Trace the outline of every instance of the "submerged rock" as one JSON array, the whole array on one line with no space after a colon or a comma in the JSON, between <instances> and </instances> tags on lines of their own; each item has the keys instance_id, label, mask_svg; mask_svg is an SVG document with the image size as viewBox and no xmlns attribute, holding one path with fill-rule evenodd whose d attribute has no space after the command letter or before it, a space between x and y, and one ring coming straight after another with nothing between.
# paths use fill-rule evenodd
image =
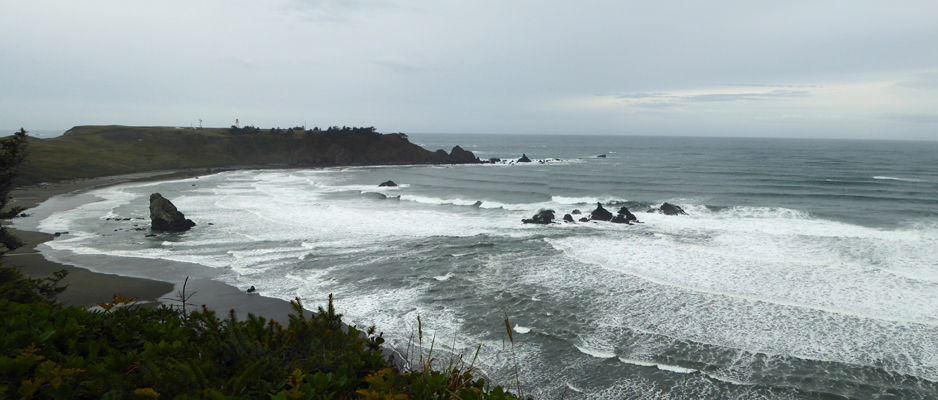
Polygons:
<instances>
[{"instance_id":1,"label":"submerged rock","mask_svg":"<svg viewBox=\"0 0 938 400\"><path fill-rule=\"evenodd\" d=\"M583 217L579 219L579 222L589 222L589 219L587 217Z\"/></svg>"},{"instance_id":2,"label":"submerged rock","mask_svg":"<svg viewBox=\"0 0 938 400\"><path fill-rule=\"evenodd\" d=\"M525 155L527 154L523 154L522 156L517 162L521 163L522 162L533 162Z\"/></svg>"},{"instance_id":3,"label":"submerged rock","mask_svg":"<svg viewBox=\"0 0 938 400\"><path fill-rule=\"evenodd\" d=\"M591 212L590 216L590 220L610 221L613 217L612 213L605 209L601 204L602 203L597 203L597 208Z\"/></svg>"},{"instance_id":4,"label":"submerged rock","mask_svg":"<svg viewBox=\"0 0 938 400\"><path fill-rule=\"evenodd\" d=\"M153 193L150 197L150 208L151 229L161 231L170 231L179 232L186 231L196 225L192 220L186 219L183 213L179 212L171 202L158 193Z\"/></svg>"},{"instance_id":5,"label":"submerged rock","mask_svg":"<svg viewBox=\"0 0 938 400\"><path fill-rule=\"evenodd\" d=\"M399 185L389 179L388 181L380 183L379 186L380 187L395 187Z\"/></svg>"},{"instance_id":6,"label":"submerged rock","mask_svg":"<svg viewBox=\"0 0 938 400\"><path fill-rule=\"evenodd\" d=\"M539 224L548 224L552 223L553 219L555 218L553 210L542 210L536 214L530 219L523 219L522 222L528 224L526 223Z\"/></svg>"}]
</instances>

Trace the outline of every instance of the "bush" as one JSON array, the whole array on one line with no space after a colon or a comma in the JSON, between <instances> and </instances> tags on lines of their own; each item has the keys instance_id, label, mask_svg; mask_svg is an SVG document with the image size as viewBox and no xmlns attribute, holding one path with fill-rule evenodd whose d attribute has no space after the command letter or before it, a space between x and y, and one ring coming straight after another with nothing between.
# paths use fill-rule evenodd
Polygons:
<instances>
[{"instance_id":1,"label":"bush","mask_svg":"<svg viewBox=\"0 0 938 400\"><path fill-rule=\"evenodd\" d=\"M171 398L189 399L216 398L325 399L354 398L383 399L432 398L488 399L515 398L498 387L488 391L484 380L473 381L469 373L456 370L446 372L428 371L399 374L383 359L379 348L384 340L370 328L365 335L354 327L344 328L330 298L326 308L307 318L298 299L292 303L296 314L290 315L288 326L250 314L242 322L232 311L223 319L207 308L188 314L170 307L149 308L134 306L135 300L116 296L111 302L99 304L101 310L91 311L76 307L61 307L42 295L39 287L44 281L24 278L13 269L0 268L0 331L5 332L0 341L0 398Z\"/></svg>"}]
</instances>

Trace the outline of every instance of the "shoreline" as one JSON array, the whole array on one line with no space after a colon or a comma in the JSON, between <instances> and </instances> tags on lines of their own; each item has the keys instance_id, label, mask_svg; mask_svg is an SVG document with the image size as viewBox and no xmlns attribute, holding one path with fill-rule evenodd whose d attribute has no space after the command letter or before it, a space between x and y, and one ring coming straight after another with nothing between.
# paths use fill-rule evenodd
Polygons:
<instances>
[{"instance_id":1,"label":"shoreline","mask_svg":"<svg viewBox=\"0 0 938 400\"><path fill-rule=\"evenodd\" d=\"M27 228L10 227L12 221L3 221L11 233L23 240L24 246L4 256L4 266L17 268L25 275L32 278L50 277L54 271L65 269L70 273L60 283L69 287L57 298L67 306L93 307L98 303L111 301L114 295L137 298L140 306L179 305L178 297L185 283L186 296L193 294L188 303L189 307L205 306L222 314L234 309L240 319L250 313L283 323L289 322L288 315L294 312L290 302L281 299L246 293L238 288L211 279L213 274L196 271L185 268L176 268L168 273L142 273L138 270L128 274L112 273L120 267L113 267L107 272L97 271L71 264L48 259L39 248L45 243L55 239L54 235ZM40 204L54 198L66 199L75 197L92 190L126 183L171 180L204 175L232 169L213 169L157 171L36 185L13 189L10 204L26 207L27 214ZM111 260L112 263L141 264L181 264L167 261L138 259L140 260ZM196 276L191 277L185 282L186 277L194 272Z\"/></svg>"}]
</instances>

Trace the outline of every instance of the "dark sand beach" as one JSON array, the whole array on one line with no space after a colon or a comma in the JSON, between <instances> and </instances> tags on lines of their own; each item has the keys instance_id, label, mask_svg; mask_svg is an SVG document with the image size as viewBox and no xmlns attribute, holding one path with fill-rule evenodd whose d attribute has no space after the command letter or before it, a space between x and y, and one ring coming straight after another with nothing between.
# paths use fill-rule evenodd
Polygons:
<instances>
[{"instance_id":1,"label":"dark sand beach","mask_svg":"<svg viewBox=\"0 0 938 400\"><path fill-rule=\"evenodd\" d=\"M65 269L70 273L60 284L66 284L69 288L58 297L66 305L86 307L93 307L98 303L110 301L115 294L138 299L140 304L151 305L162 303L175 305L187 276L187 268L174 268L165 274L158 270L140 274L148 265L136 265L128 269L130 276L92 271L87 269L46 259L36 247L43 243L55 239L54 235L35 231L10 228L13 233L26 243L22 248L7 254L3 261L4 266L17 267L25 275L35 278L50 277L54 271ZM287 301L247 293L237 288L211 280L210 274L194 271L196 276L190 277L185 288L187 296L193 294L188 304L199 306L204 305L220 313L225 313L233 309L242 317L250 313L285 322L292 308ZM160 171L46 184L16 189L12 192L13 204L30 209L55 196L67 197L78 195L92 189L131 182L175 179L204 174L205 170L191 171ZM123 262L130 264L167 264L157 261L128 259Z\"/></svg>"}]
</instances>

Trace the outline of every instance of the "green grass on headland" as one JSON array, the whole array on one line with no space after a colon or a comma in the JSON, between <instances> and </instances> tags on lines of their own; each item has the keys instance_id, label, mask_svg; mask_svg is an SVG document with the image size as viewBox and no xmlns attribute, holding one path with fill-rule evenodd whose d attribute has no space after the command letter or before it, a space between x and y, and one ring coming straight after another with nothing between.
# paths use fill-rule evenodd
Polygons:
<instances>
[{"instance_id":1,"label":"green grass on headland","mask_svg":"<svg viewBox=\"0 0 938 400\"><path fill-rule=\"evenodd\" d=\"M432 152L409 142L404 134L379 134L372 128L331 128L327 130L232 128L211 128L199 129L164 127L78 126L67 131L63 136L49 139L30 138L28 146L29 157L21 167L17 183L21 185L157 170L227 167L375 165L466 162L454 159L444 151Z\"/></svg>"},{"instance_id":2,"label":"green grass on headland","mask_svg":"<svg viewBox=\"0 0 938 400\"><path fill-rule=\"evenodd\" d=\"M76 307L63 307L54 303L54 282L26 279L13 269L0 267L0 343L0 398L64 398L124 399L139 398L214 399L242 398L252 399L517 399L499 387L490 388L484 380L474 380L470 372L466 370L398 372L382 357L379 346L384 340L370 328L365 335L353 327L342 329L341 317L330 304L311 317L305 317L298 302L287 326L249 314L246 320L239 321L233 312L223 319L208 309L188 313L169 307L151 308L131 306L132 300L116 297L112 302L99 304L103 310L91 311Z\"/></svg>"}]
</instances>

